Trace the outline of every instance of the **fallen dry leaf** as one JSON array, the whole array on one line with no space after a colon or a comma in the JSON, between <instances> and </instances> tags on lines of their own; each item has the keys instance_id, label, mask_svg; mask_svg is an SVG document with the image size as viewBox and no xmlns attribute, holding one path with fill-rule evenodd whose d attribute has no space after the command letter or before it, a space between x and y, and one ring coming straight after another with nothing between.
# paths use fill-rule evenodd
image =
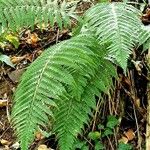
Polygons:
<instances>
[{"instance_id":1,"label":"fallen dry leaf","mask_svg":"<svg viewBox=\"0 0 150 150\"><path fill-rule=\"evenodd\" d=\"M43 139L44 137L42 133L38 131L38 132L35 133L36 140L39 141Z\"/></svg>"},{"instance_id":2,"label":"fallen dry leaf","mask_svg":"<svg viewBox=\"0 0 150 150\"><path fill-rule=\"evenodd\" d=\"M26 58L26 55L23 56L19 57L13 56L12 58L11 56L11 61L13 64L17 64L22 61L22 60Z\"/></svg>"},{"instance_id":3,"label":"fallen dry leaf","mask_svg":"<svg viewBox=\"0 0 150 150\"><path fill-rule=\"evenodd\" d=\"M12 84L8 83L10 82L5 81L1 82L0 80L0 99L3 100L7 100L9 95L10 95L12 91L12 86L13 88Z\"/></svg>"},{"instance_id":4,"label":"fallen dry leaf","mask_svg":"<svg viewBox=\"0 0 150 150\"><path fill-rule=\"evenodd\" d=\"M150 23L150 8L148 8L147 7L146 12L147 13L143 14L142 18L141 18L143 23L148 24L146 23Z\"/></svg>"},{"instance_id":5,"label":"fallen dry leaf","mask_svg":"<svg viewBox=\"0 0 150 150\"><path fill-rule=\"evenodd\" d=\"M7 106L8 100L6 99L2 100L4 99L0 100L0 107L3 107Z\"/></svg>"},{"instance_id":6,"label":"fallen dry leaf","mask_svg":"<svg viewBox=\"0 0 150 150\"><path fill-rule=\"evenodd\" d=\"M128 130L128 131L124 133L125 135L128 139L130 141L134 139L135 135L134 131L131 129Z\"/></svg>"},{"instance_id":7,"label":"fallen dry leaf","mask_svg":"<svg viewBox=\"0 0 150 150\"><path fill-rule=\"evenodd\" d=\"M6 146L0 147L0 150L10 150L9 146L5 145Z\"/></svg>"},{"instance_id":8,"label":"fallen dry leaf","mask_svg":"<svg viewBox=\"0 0 150 150\"><path fill-rule=\"evenodd\" d=\"M27 39L27 43L32 45L36 45L37 43L40 39L36 33L32 33L34 34L29 34L29 38Z\"/></svg>"},{"instance_id":9,"label":"fallen dry leaf","mask_svg":"<svg viewBox=\"0 0 150 150\"><path fill-rule=\"evenodd\" d=\"M10 141L3 139L1 141L0 139L0 143L3 145L10 145L12 143Z\"/></svg>"},{"instance_id":10,"label":"fallen dry leaf","mask_svg":"<svg viewBox=\"0 0 150 150\"><path fill-rule=\"evenodd\" d=\"M138 97L135 101L135 105L139 108L141 104L140 99Z\"/></svg>"},{"instance_id":11,"label":"fallen dry leaf","mask_svg":"<svg viewBox=\"0 0 150 150\"><path fill-rule=\"evenodd\" d=\"M143 66L141 61L136 61L132 60L133 63L139 75L141 75Z\"/></svg>"}]
</instances>

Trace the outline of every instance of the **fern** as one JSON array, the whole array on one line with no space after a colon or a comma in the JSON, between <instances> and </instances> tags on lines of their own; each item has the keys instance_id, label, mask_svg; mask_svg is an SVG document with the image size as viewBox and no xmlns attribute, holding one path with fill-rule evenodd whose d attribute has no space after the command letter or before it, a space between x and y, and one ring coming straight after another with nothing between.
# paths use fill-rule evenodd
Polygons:
<instances>
[{"instance_id":1,"label":"fern","mask_svg":"<svg viewBox=\"0 0 150 150\"><path fill-rule=\"evenodd\" d=\"M80 95L85 91L80 90L80 89L76 90L79 87L76 85L80 84L81 89L85 87L87 80L94 76L96 70L99 65L98 58L100 57L99 52L102 56L103 52L100 53L97 49L98 47L94 38L85 35L81 35L70 40L57 45L49 49L29 67L27 71L24 75L15 95L15 104L13 108L12 115L12 122L14 127L17 131L17 134L20 140L21 144L23 150L27 149L29 143L33 140L34 134L37 129L37 125L44 125L49 122L49 117L53 117L53 113L49 107L56 107L56 104L60 101L69 101L74 98L79 104L81 97L80 99ZM82 80L80 83L80 78Z\"/></svg>"},{"instance_id":2,"label":"fern","mask_svg":"<svg viewBox=\"0 0 150 150\"><path fill-rule=\"evenodd\" d=\"M107 4L99 4L93 7L87 12L85 16L88 28L90 28L96 30L96 35L97 35L100 42L101 43L108 42L108 41L112 44L107 48L110 53L110 57L114 58L123 69L125 70L127 66L127 61L129 57L129 56L132 52L132 50L135 45L136 44L138 35L141 29L142 25L140 18L141 13L140 12L140 11L133 7L129 5L122 3L113 3L109 4L105 3Z\"/></svg>"},{"instance_id":3,"label":"fern","mask_svg":"<svg viewBox=\"0 0 150 150\"><path fill-rule=\"evenodd\" d=\"M43 23L46 25L50 22L50 24L53 28L55 22L57 22L58 25L61 29L63 25L64 26L70 25L71 17L75 18L75 11L76 5L74 5L70 7L69 2L67 2L63 1L60 5L58 0L18 0L0 0L0 21L2 25L1 26L1 31L8 28L14 31L15 31L23 27L27 27L29 26L33 28L36 23L40 24L41 27Z\"/></svg>"},{"instance_id":4,"label":"fern","mask_svg":"<svg viewBox=\"0 0 150 150\"><path fill-rule=\"evenodd\" d=\"M147 40L147 31L143 29L140 19L140 12L132 6L120 3L110 4L99 4L91 8L85 15L85 22L79 35L49 48L36 60L31 64L22 78L21 82L16 90L12 112L12 123L16 131L18 138L21 143L22 150L27 150L29 145L34 140L34 135L38 128L38 126L46 126L49 122L52 123L52 129L57 135L59 146L61 150L71 150L74 142L84 126L87 122L88 124L89 116L92 115L91 110L96 108L95 102L95 97L100 95L100 92L107 93L112 86L112 77L116 77L116 70L112 64L108 59L113 58L125 71L127 64L127 60L132 51L132 48L138 44L141 44ZM59 12L50 14L48 13L54 10L54 8L48 6L55 4L59 7L58 3L51 1L38 0L26 1L21 0L26 5L22 6L21 2L16 1L13 4L11 0L1 0L0 7L1 15L0 19L4 18L5 14L7 16L2 23L2 27L13 29L17 27L18 28L28 25L32 26L36 23L50 22L52 24L56 21L61 28L64 22L62 13ZM8 16L3 12L8 11ZM10 12L8 6L12 7ZM19 16L19 11L21 12L21 16ZM10 21L13 17L13 22ZM34 13L32 9L35 9ZM23 12L29 12L24 14Z\"/></svg>"}]
</instances>

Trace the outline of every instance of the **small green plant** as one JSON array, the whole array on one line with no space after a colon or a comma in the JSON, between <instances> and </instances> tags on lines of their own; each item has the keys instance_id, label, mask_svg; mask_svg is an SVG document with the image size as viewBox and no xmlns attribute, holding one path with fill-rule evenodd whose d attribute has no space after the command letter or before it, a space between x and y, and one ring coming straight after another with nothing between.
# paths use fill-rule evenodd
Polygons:
<instances>
[{"instance_id":1,"label":"small green plant","mask_svg":"<svg viewBox=\"0 0 150 150\"><path fill-rule=\"evenodd\" d=\"M117 78L116 70L114 64L121 66L126 72L128 58L129 58L133 48L146 41L149 36L148 32L144 30L140 18L141 12L132 6L122 3L102 3L91 7L83 16L81 31L74 37L49 48L37 59L32 63L24 74L14 96L14 103L11 116L12 120L12 124L20 141L22 150L27 150L30 144L34 139L35 133L39 127L47 125L51 123L52 130L56 135L58 139L58 143L60 150L72 150L74 143L77 139L77 135L82 132L83 124L88 124L89 118L92 114L91 110L96 108L96 102L95 97L99 95L102 92L108 94L110 89L113 85L112 78ZM65 2L61 3L56 0L55 1L33 0L23 0L19 1L9 0L0 0L0 18L2 25L0 30L7 29L15 31L27 26L33 28L35 24L49 24L53 27L55 22L61 28L67 24L70 24L71 18L74 17L74 7L70 8ZM112 134L112 129L116 124L115 119L110 117L107 125L102 136L107 136ZM101 146L96 144L96 150Z\"/></svg>"},{"instance_id":2,"label":"small green plant","mask_svg":"<svg viewBox=\"0 0 150 150\"><path fill-rule=\"evenodd\" d=\"M105 148L102 143L102 139L106 137L110 136L114 134L114 130L115 128L117 124L118 126L118 121L115 116L108 116L107 118L107 122L105 127L103 124L99 124L98 127L99 130L98 131L90 132L88 136L89 138L95 142L95 148L93 149L98 150L104 149L102 150L106 149Z\"/></svg>"},{"instance_id":3,"label":"small green plant","mask_svg":"<svg viewBox=\"0 0 150 150\"><path fill-rule=\"evenodd\" d=\"M78 140L74 143L73 150L79 149L82 150L89 150L88 146L86 145L86 141L82 141Z\"/></svg>"},{"instance_id":4,"label":"small green plant","mask_svg":"<svg viewBox=\"0 0 150 150\"><path fill-rule=\"evenodd\" d=\"M108 115L107 120L106 129L105 127L104 131L102 135L102 137L108 136L113 134L113 130L118 123L118 121L115 116L109 116Z\"/></svg>"},{"instance_id":5,"label":"small green plant","mask_svg":"<svg viewBox=\"0 0 150 150\"><path fill-rule=\"evenodd\" d=\"M6 32L4 32L4 33L0 35L0 63L4 63L8 65L9 66L14 67L14 65L11 61L9 56L3 54L3 50L4 51L7 44L8 43L12 44L16 50L18 48L20 43L19 42L19 38L18 40L17 36L14 35Z\"/></svg>"},{"instance_id":6,"label":"small green plant","mask_svg":"<svg viewBox=\"0 0 150 150\"><path fill-rule=\"evenodd\" d=\"M10 33L5 32L1 34L0 39L0 49L4 50L4 49L7 44L8 43L12 44L16 50L18 48L20 43L19 42L19 37L18 39L17 35L14 35Z\"/></svg>"},{"instance_id":7,"label":"small green plant","mask_svg":"<svg viewBox=\"0 0 150 150\"><path fill-rule=\"evenodd\" d=\"M122 143L119 143L118 148L117 150L132 150L133 149L131 145Z\"/></svg>"},{"instance_id":8,"label":"small green plant","mask_svg":"<svg viewBox=\"0 0 150 150\"><path fill-rule=\"evenodd\" d=\"M89 139L90 139L94 141L94 150L104 150L105 148L102 143L101 140L102 139L101 132L97 131L93 131L95 132L90 132L88 135Z\"/></svg>"}]
</instances>

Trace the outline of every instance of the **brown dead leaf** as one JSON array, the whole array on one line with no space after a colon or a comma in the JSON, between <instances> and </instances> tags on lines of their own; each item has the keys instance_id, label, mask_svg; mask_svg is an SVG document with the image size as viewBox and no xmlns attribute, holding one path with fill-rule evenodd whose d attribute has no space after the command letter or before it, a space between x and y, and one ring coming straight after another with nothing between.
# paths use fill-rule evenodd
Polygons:
<instances>
[{"instance_id":1,"label":"brown dead leaf","mask_svg":"<svg viewBox=\"0 0 150 150\"><path fill-rule=\"evenodd\" d=\"M33 34L29 34L29 39L28 37L27 42L28 44L36 46L37 43L40 39L36 33L31 33Z\"/></svg>"},{"instance_id":2,"label":"brown dead leaf","mask_svg":"<svg viewBox=\"0 0 150 150\"><path fill-rule=\"evenodd\" d=\"M33 54L27 54L26 59L27 60L31 62L33 61Z\"/></svg>"},{"instance_id":3,"label":"brown dead leaf","mask_svg":"<svg viewBox=\"0 0 150 150\"><path fill-rule=\"evenodd\" d=\"M36 53L39 55L41 55L43 51L41 50L40 50Z\"/></svg>"},{"instance_id":4,"label":"brown dead leaf","mask_svg":"<svg viewBox=\"0 0 150 150\"><path fill-rule=\"evenodd\" d=\"M11 61L13 64L17 64L22 61L22 60L26 58L26 55L23 56L19 57L13 56L12 58L11 56Z\"/></svg>"},{"instance_id":5,"label":"brown dead leaf","mask_svg":"<svg viewBox=\"0 0 150 150\"><path fill-rule=\"evenodd\" d=\"M10 141L3 139L1 141L0 139L0 143L3 145L10 145L12 143Z\"/></svg>"},{"instance_id":6,"label":"brown dead leaf","mask_svg":"<svg viewBox=\"0 0 150 150\"><path fill-rule=\"evenodd\" d=\"M132 60L133 64L134 64L135 68L137 71L140 76L142 73L142 71L143 65L141 61L136 61Z\"/></svg>"},{"instance_id":7,"label":"brown dead leaf","mask_svg":"<svg viewBox=\"0 0 150 150\"><path fill-rule=\"evenodd\" d=\"M6 100L11 93L12 92L12 88L13 88L12 84L11 84L7 81L6 80L1 82L0 80L0 99L5 100Z\"/></svg>"},{"instance_id":8,"label":"brown dead leaf","mask_svg":"<svg viewBox=\"0 0 150 150\"><path fill-rule=\"evenodd\" d=\"M119 77L120 82L121 82L129 86L131 86L131 82L130 79L120 74Z\"/></svg>"},{"instance_id":9,"label":"brown dead leaf","mask_svg":"<svg viewBox=\"0 0 150 150\"><path fill-rule=\"evenodd\" d=\"M140 108L141 102L140 104L140 99L138 97L135 101L135 103L136 107Z\"/></svg>"},{"instance_id":10,"label":"brown dead leaf","mask_svg":"<svg viewBox=\"0 0 150 150\"><path fill-rule=\"evenodd\" d=\"M130 141L134 139L135 138L135 134L133 130L131 129L128 130L128 131L124 133L128 140Z\"/></svg>"},{"instance_id":11,"label":"brown dead leaf","mask_svg":"<svg viewBox=\"0 0 150 150\"><path fill-rule=\"evenodd\" d=\"M38 131L37 133L36 131L35 137L36 135L36 140L39 141L43 139L44 137L42 133Z\"/></svg>"},{"instance_id":12,"label":"brown dead leaf","mask_svg":"<svg viewBox=\"0 0 150 150\"><path fill-rule=\"evenodd\" d=\"M62 34L65 34L69 32L69 30L68 29L64 29L62 32Z\"/></svg>"},{"instance_id":13,"label":"brown dead leaf","mask_svg":"<svg viewBox=\"0 0 150 150\"><path fill-rule=\"evenodd\" d=\"M127 85L131 86L131 82L129 78L125 77L124 80L124 81Z\"/></svg>"},{"instance_id":14,"label":"brown dead leaf","mask_svg":"<svg viewBox=\"0 0 150 150\"><path fill-rule=\"evenodd\" d=\"M7 106L8 102L8 100L6 99L2 100L4 99L0 100L0 107L4 107Z\"/></svg>"},{"instance_id":15,"label":"brown dead leaf","mask_svg":"<svg viewBox=\"0 0 150 150\"><path fill-rule=\"evenodd\" d=\"M6 146L0 147L0 150L10 150L9 146L5 145Z\"/></svg>"},{"instance_id":16,"label":"brown dead leaf","mask_svg":"<svg viewBox=\"0 0 150 150\"><path fill-rule=\"evenodd\" d=\"M143 15L141 19L142 19L142 22L146 24L146 23L150 23L150 8L147 8L145 15L144 13Z\"/></svg>"}]
</instances>

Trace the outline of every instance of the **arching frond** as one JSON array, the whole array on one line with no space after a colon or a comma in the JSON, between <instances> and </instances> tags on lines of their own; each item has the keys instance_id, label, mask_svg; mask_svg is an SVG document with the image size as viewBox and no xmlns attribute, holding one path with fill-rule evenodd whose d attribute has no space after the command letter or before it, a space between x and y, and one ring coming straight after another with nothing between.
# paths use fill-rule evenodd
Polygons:
<instances>
[{"instance_id":1,"label":"arching frond","mask_svg":"<svg viewBox=\"0 0 150 150\"><path fill-rule=\"evenodd\" d=\"M95 73L99 65L99 59L104 57L105 53L99 50L99 46L96 40L90 35L80 35L68 41L63 42L46 50L36 61L32 63L23 76L22 80L16 91L14 102L15 102L12 112L12 121L13 125L17 132L18 137L21 143L22 150L26 150L30 142L33 140L34 134L37 129L38 125L46 125L49 121L49 117L53 117L52 108L57 106L59 101L71 103L71 100L74 99L79 103L81 99L81 96L84 91L88 80L95 76ZM77 89L80 87L79 91ZM58 105L59 110L60 109Z\"/></svg>"}]
</instances>

